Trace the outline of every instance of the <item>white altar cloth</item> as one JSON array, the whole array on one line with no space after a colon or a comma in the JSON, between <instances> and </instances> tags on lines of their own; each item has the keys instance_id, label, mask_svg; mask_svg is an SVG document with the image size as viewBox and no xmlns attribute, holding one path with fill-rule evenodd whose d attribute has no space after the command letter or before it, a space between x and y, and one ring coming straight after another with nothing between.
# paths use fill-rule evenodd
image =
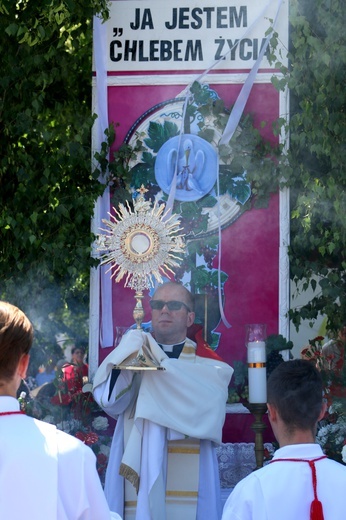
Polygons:
<instances>
[{"instance_id":1,"label":"white altar cloth","mask_svg":"<svg viewBox=\"0 0 346 520\"><path fill-rule=\"evenodd\" d=\"M221 491L222 507L232 490L239 481L256 469L255 448L255 443L224 443L216 448L219 467L219 471L221 486ZM274 450L272 443L265 443L264 446L271 454Z\"/></svg>"}]
</instances>

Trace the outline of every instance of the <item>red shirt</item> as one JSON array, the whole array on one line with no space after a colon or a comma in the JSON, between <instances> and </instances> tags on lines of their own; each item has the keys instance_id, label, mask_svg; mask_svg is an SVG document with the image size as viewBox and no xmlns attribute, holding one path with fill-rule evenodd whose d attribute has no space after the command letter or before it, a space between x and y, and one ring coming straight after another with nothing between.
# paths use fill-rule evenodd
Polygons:
<instances>
[{"instance_id":1,"label":"red shirt","mask_svg":"<svg viewBox=\"0 0 346 520\"><path fill-rule=\"evenodd\" d=\"M63 368L63 381L66 382L67 386L69 392L76 392L82 390L83 384L83 377L88 377L88 365L84 363L83 365L69 365Z\"/></svg>"}]
</instances>

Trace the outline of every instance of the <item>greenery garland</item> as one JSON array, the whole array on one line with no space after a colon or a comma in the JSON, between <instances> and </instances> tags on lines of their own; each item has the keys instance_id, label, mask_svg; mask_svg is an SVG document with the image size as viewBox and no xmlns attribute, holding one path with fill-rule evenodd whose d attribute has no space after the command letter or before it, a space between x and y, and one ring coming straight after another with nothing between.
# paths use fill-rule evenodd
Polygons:
<instances>
[{"instance_id":1,"label":"greenery garland","mask_svg":"<svg viewBox=\"0 0 346 520\"><path fill-rule=\"evenodd\" d=\"M278 186L273 180L276 166L272 159L278 152L262 138L259 131L255 128L250 114L243 116L237 131L229 144L219 146L218 141L229 118L229 113L222 99L206 85L195 82L191 88L191 98L188 103L184 125L184 133L189 133L193 122L198 121L198 136L217 147L220 161L219 174L220 195L228 194L240 207L237 217L244 211L250 209L253 205L262 206L266 205L271 192L276 191ZM147 136L137 134L131 147L126 141L113 155L112 161L108 164L104 163L109 149L104 148L104 155L98 158L103 167L108 166L109 180L112 185L112 204L116 207L125 200L131 201L132 195L143 183L148 190L148 197L152 198L159 197L162 203L167 202L167 196L161 193L155 178L155 163L157 152L168 139L179 135L180 127L175 123L166 120L163 124L150 122ZM218 201L214 191L195 201L182 202L175 200L173 211L179 214L187 243L188 254L179 268L175 270L176 279L181 280L186 272L190 273L195 292L217 292L217 271L213 267L213 262L218 250L218 240L217 229L208 232L208 215L204 209L216 207ZM256 186L251 187L248 179L259 169L272 180L265 194ZM111 126L108 130L109 146L115 137L115 128ZM196 256L203 258L206 265L196 266ZM223 283L228 278L224 272L222 276Z\"/></svg>"}]
</instances>

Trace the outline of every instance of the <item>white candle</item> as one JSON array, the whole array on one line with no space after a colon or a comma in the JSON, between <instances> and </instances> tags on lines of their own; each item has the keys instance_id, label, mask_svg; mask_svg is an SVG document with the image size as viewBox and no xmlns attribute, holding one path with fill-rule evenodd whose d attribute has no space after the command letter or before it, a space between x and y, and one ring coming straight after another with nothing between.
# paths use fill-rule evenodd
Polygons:
<instances>
[{"instance_id":1,"label":"white candle","mask_svg":"<svg viewBox=\"0 0 346 520\"><path fill-rule=\"evenodd\" d=\"M252 341L247 344L248 353L247 355L248 363L265 363L266 361L265 341Z\"/></svg>"},{"instance_id":2,"label":"white candle","mask_svg":"<svg viewBox=\"0 0 346 520\"><path fill-rule=\"evenodd\" d=\"M249 401L251 403L266 403L267 399L267 390L266 367L265 365L266 361L265 341L254 341L252 342L248 342L247 346L248 352L248 379Z\"/></svg>"}]
</instances>

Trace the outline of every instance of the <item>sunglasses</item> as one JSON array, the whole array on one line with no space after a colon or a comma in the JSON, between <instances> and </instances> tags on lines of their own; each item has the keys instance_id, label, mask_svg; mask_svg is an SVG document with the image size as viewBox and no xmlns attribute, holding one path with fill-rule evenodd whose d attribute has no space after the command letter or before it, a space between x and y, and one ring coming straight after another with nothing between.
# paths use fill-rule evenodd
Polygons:
<instances>
[{"instance_id":1,"label":"sunglasses","mask_svg":"<svg viewBox=\"0 0 346 520\"><path fill-rule=\"evenodd\" d=\"M156 300L150 300L150 305L151 309L156 310L162 310L164 306L167 306L168 310L171 311L177 311L184 307L186 308L188 312L191 312L190 308L183 302L174 300L170 301Z\"/></svg>"}]
</instances>

